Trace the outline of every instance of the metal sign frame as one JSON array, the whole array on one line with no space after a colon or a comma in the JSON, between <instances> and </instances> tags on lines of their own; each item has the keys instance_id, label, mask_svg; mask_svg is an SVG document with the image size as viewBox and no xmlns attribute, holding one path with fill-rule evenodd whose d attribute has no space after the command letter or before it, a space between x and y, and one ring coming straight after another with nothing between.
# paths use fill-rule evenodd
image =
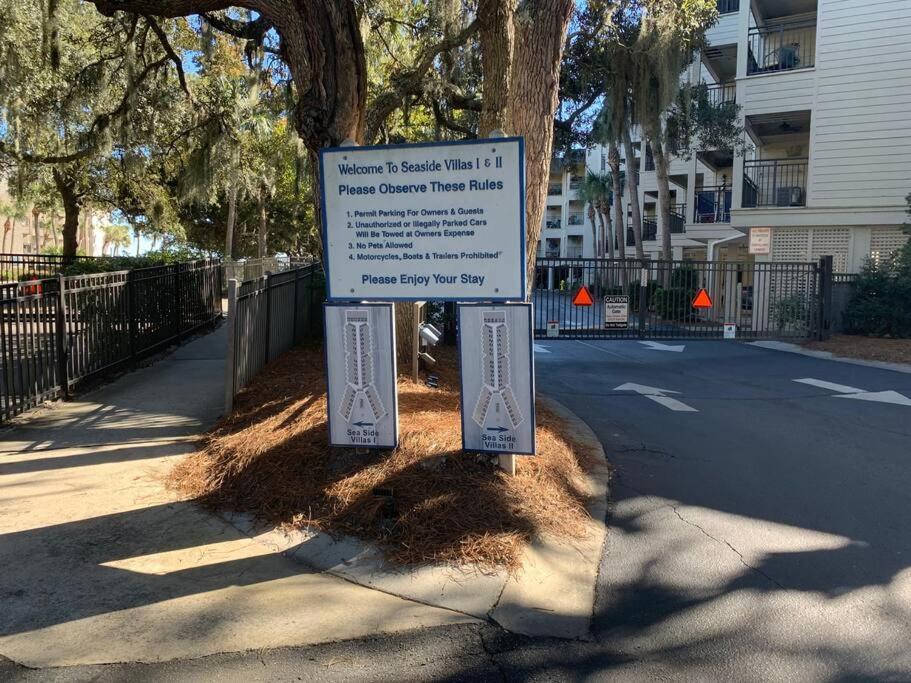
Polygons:
<instances>
[{"instance_id":1,"label":"metal sign frame","mask_svg":"<svg viewBox=\"0 0 911 683\"><path fill-rule=\"evenodd\" d=\"M488 303L460 303L457 307L457 315L459 331L458 336L458 351L460 362L460 402L462 445L463 451L504 455L536 455L536 416L533 323L534 319L531 302ZM465 369L462 363L462 343L464 331L462 313L467 308L487 308L493 311L502 308L522 309L526 311L528 330L528 362L530 405L528 420L531 426L531 447L527 450L505 450L468 447L466 440L466 421L472 419L466 405L466 395L464 383L465 375Z\"/></svg>"},{"instance_id":2,"label":"metal sign frame","mask_svg":"<svg viewBox=\"0 0 911 683\"><path fill-rule=\"evenodd\" d=\"M326 148L319 150L321 221L321 235L326 255L324 259L326 286L326 300L330 302L359 301L393 302L422 301L430 299L445 301L476 301L505 302L525 299L527 290L525 191L525 146L523 136L441 142L432 142L386 145L353 146ZM414 296L391 296L387 294L373 297L368 293L342 294L332 291L332 280L330 270L330 264L325 183L325 155L343 152L353 154L381 150L387 150L421 148L444 148L468 145L484 145L510 143L518 143L518 156L519 176L518 180L519 246L519 257L518 261L520 272L516 290L495 295L438 297L426 291Z\"/></svg>"},{"instance_id":3,"label":"metal sign frame","mask_svg":"<svg viewBox=\"0 0 911 683\"><path fill-rule=\"evenodd\" d=\"M349 302L324 302L324 360L327 396L328 436L330 446L350 448L362 448L376 450L387 450L397 448L399 441L399 422L398 399L396 345L395 338L395 316L394 308L391 303L375 302ZM366 444L338 443L333 441L333 428L334 400L339 399L332 393L332 385L329 375L329 361L330 347L328 339L330 325L325 313L327 308L388 308L390 324L389 349L392 374L392 389L393 399L391 409L391 418L393 422L393 436L391 444Z\"/></svg>"}]
</instances>

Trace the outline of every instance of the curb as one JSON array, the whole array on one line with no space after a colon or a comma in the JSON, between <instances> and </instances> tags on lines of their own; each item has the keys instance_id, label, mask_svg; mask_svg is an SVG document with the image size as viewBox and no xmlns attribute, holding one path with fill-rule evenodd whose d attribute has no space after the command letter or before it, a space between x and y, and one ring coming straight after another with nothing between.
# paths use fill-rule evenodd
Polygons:
<instances>
[{"instance_id":1,"label":"curb","mask_svg":"<svg viewBox=\"0 0 911 683\"><path fill-rule=\"evenodd\" d=\"M537 394L536 400L566 422L573 439L587 451L594 463L584 480L589 493L590 532L585 539L568 541L541 537L533 539L525 550L522 567L516 576L510 577L503 570L492 575L470 568L441 565L398 567L386 563L380 550L370 544L348 536L333 537L324 532L287 531L261 524L246 513L220 512L218 516L245 535L309 569L407 600L447 610L482 621L493 622L507 631L530 636L542 636L591 641L591 621L602 554L607 535L606 517L608 488L611 471L601 444L589 426L565 406L554 399Z\"/></svg>"},{"instance_id":2,"label":"curb","mask_svg":"<svg viewBox=\"0 0 911 683\"><path fill-rule=\"evenodd\" d=\"M866 360L839 356L827 351L805 349L796 344L776 341L753 341L745 344L769 350L784 352L838 362L867 367L898 372L907 374L911 374L911 364Z\"/></svg>"}]
</instances>

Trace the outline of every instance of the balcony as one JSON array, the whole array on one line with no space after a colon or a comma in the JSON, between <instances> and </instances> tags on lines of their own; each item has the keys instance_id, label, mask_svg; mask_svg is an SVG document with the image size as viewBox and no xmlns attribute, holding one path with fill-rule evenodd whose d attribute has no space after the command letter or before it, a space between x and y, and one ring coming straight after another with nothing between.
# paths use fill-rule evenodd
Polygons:
<instances>
[{"instance_id":1,"label":"balcony","mask_svg":"<svg viewBox=\"0 0 911 683\"><path fill-rule=\"evenodd\" d=\"M562 194L562 189L561 185L557 184L550 184L548 187L548 193L547 191L548 196L558 196Z\"/></svg>"},{"instance_id":2,"label":"balcony","mask_svg":"<svg viewBox=\"0 0 911 683\"><path fill-rule=\"evenodd\" d=\"M716 0L717 11L719 15L739 12L740 0Z\"/></svg>"},{"instance_id":3,"label":"balcony","mask_svg":"<svg viewBox=\"0 0 911 683\"><path fill-rule=\"evenodd\" d=\"M654 159L652 154L650 145L646 144L645 147L645 156L644 171L655 171L655 166Z\"/></svg>"},{"instance_id":4,"label":"balcony","mask_svg":"<svg viewBox=\"0 0 911 683\"><path fill-rule=\"evenodd\" d=\"M572 175L570 179L569 188L572 190L578 190L583 185L584 179L582 176Z\"/></svg>"},{"instance_id":5,"label":"balcony","mask_svg":"<svg viewBox=\"0 0 911 683\"><path fill-rule=\"evenodd\" d=\"M693 222L701 224L730 223L730 215L732 191L730 186L721 185L719 186L707 186L696 190Z\"/></svg>"},{"instance_id":6,"label":"balcony","mask_svg":"<svg viewBox=\"0 0 911 683\"><path fill-rule=\"evenodd\" d=\"M584 224L584 215L581 213L573 213L568 216L568 225L575 226L580 226Z\"/></svg>"},{"instance_id":7,"label":"balcony","mask_svg":"<svg viewBox=\"0 0 911 683\"><path fill-rule=\"evenodd\" d=\"M751 75L813 67L815 63L816 23L814 22L782 23L753 28L748 32L748 55L747 74Z\"/></svg>"},{"instance_id":8,"label":"balcony","mask_svg":"<svg viewBox=\"0 0 911 683\"><path fill-rule=\"evenodd\" d=\"M806 205L806 195L808 162L808 158L793 158L789 159L769 159L744 162L744 171L742 208L770 207L801 207Z\"/></svg>"},{"instance_id":9,"label":"balcony","mask_svg":"<svg viewBox=\"0 0 911 683\"><path fill-rule=\"evenodd\" d=\"M545 229L561 229L562 225L561 219L548 218L545 222Z\"/></svg>"},{"instance_id":10,"label":"balcony","mask_svg":"<svg viewBox=\"0 0 911 683\"><path fill-rule=\"evenodd\" d=\"M582 258L582 247L575 247L573 248L567 248L566 258Z\"/></svg>"},{"instance_id":11,"label":"balcony","mask_svg":"<svg viewBox=\"0 0 911 683\"><path fill-rule=\"evenodd\" d=\"M670 208L670 232L673 234L681 234L685 233L686 215L686 203L680 203L678 204L672 204Z\"/></svg>"},{"instance_id":12,"label":"balcony","mask_svg":"<svg viewBox=\"0 0 911 683\"><path fill-rule=\"evenodd\" d=\"M657 219L654 217L642 217L642 242L653 241L657 240Z\"/></svg>"},{"instance_id":13,"label":"balcony","mask_svg":"<svg viewBox=\"0 0 911 683\"><path fill-rule=\"evenodd\" d=\"M719 107L728 103L735 103L736 99L736 86L733 82L713 85L706 85L705 89L707 100L713 107Z\"/></svg>"}]
</instances>

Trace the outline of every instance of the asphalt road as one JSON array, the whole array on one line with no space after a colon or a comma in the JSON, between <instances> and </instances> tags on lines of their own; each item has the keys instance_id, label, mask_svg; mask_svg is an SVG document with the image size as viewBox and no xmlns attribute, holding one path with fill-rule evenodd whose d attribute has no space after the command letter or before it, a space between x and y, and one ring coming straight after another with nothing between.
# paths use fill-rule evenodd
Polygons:
<instances>
[{"instance_id":1,"label":"asphalt road","mask_svg":"<svg viewBox=\"0 0 911 683\"><path fill-rule=\"evenodd\" d=\"M596 635L614 654L632 657L674 677L804 679L854 677L911 680L911 406L862 399L903 400L895 394L852 394L855 398L836 397L850 390L911 394L911 375L724 342L689 342L682 352L654 350L634 341L541 342L536 356L538 389L565 403L595 430L616 468L609 531L596 610ZM673 391L671 397L693 410L673 409L629 390L615 389L629 383Z\"/></svg>"},{"instance_id":2,"label":"asphalt road","mask_svg":"<svg viewBox=\"0 0 911 683\"><path fill-rule=\"evenodd\" d=\"M34 671L0 660L0 680L656 680L911 680L911 405L901 405L902 396L911 398L911 375L767 350L735 342L687 342L682 352L653 350L636 341L569 341L537 342L537 388L566 404L596 431L615 467L608 534L595 609L595 643L527 639L508 634L492 625L442 628L362 641L215 656L199 660ZM620 386L627 384L653 394L651 398Z\"/></svg>"}]
</instances>

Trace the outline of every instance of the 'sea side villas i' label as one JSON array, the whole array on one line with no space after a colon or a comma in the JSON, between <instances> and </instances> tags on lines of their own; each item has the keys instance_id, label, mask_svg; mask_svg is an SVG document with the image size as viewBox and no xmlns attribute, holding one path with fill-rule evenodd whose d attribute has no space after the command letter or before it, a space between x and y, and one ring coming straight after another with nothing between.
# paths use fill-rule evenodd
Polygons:
<instances>
[{"instance_id":1,"label":"'sea side villas i' label","mask_svg":"<svg viewBox=\"0 0 911 683\"><path fill-rule=\"evenodd\" d=\"M326 252L328 299L333 300L387 301L436 299L494 301L523 300L525 296L524 146L521 138L500 138L460 142L324 149L320 154L323 235Z\"/></svg>"}]
</instances>

